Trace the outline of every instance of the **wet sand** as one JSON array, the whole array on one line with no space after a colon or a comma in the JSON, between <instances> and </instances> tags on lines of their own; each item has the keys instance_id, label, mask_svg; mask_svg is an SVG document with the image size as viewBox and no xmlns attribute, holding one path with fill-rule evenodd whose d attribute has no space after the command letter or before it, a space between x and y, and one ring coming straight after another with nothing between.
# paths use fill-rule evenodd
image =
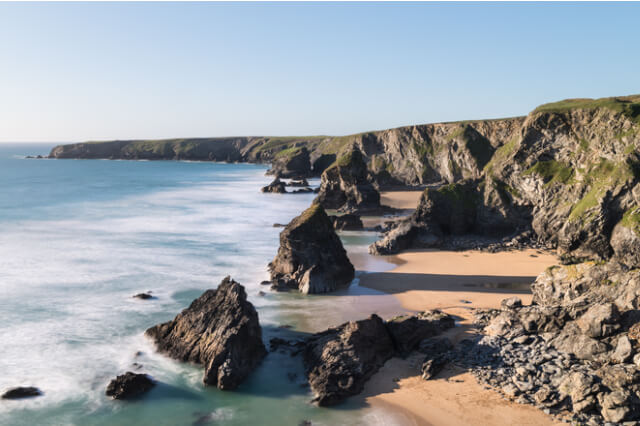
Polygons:
<instances>
[{"instance_id":1,"label":"wet sand","mask_svg":"<svg viewBox=\"0 0 640 426\"><path fill-rule=\"evenodd\" d=\"M469 308L497 308L505 297L518 296L527 304L532 300L528 287L539 273L559 262L552 253L530 250L489 253L474 251L452 252L433 250L407 252L383 258L398 265L390 271L369 273L360 277L360 285L395 295L405 309L413 311L440 309L458 318L458 326L444 334L456 343L475 332L471 326L472 314ZM455 367L448 367L432 380L424 381L418 374L423 356L417 354L405 359L393 358L368 382L360 399L371 405L397 409L403 412L408 424L441 426L446 425L553 425L562 423L531 406L521 405L505 400L497 393L479 384L471 374ZM398 193L404 195L403 204L410 197L405 193ZM395 194L385 193L387 198Z\"/></svg>"}]
</instances>

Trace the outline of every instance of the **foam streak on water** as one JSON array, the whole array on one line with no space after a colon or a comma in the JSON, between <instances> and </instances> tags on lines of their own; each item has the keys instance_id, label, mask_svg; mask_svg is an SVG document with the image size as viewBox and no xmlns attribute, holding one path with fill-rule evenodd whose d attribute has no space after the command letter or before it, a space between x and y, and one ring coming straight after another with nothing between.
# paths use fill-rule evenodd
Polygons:
<instances>
[{"instance_id":1,"label":"foam streak on water","mask_svg":"<svg viewBox=\"0 0 640 426\"><path fill-rule=\"evenodd\" d=\"M0 403L0 424L117 424L160 425L209 424L240 425L259 422L265 425L297 424L305 418L321 424L393 424L397 419L387 413L347 404L338 410L320 409L308 404L309 390L301 386L303 372L299 359L272 353L254 375L235 393L202 387L200 367L185 365L158 355L143 334L145 328L173 317L205 289L214 287L227 274L244 284L265 328L265 338L283 331L276 326L290 324L300 331L312 331L366 315L363 306L388 314L400 309L389 297L353 286L338 296L311 297L271 293L259 297L260 281L266 278L266 265L277 250L279 229L273 223L285 223L310 204L313 194L281 195L259 193L259 187L267 183L266 166L203 163L48 160L25 160L23 155L47 153L49 145L0 145L0 368L0 390L17 385L35 385L46 394L36 399ZM107 382L116 375L132 369L135 361L161 383L145 399L130 403L110 401L103 394ZM372 236L355 234L347 236L351 249L361 252ZM133 300L132 295L150 289L156 298L149 301Z\"/></svg>"}]
</instances>

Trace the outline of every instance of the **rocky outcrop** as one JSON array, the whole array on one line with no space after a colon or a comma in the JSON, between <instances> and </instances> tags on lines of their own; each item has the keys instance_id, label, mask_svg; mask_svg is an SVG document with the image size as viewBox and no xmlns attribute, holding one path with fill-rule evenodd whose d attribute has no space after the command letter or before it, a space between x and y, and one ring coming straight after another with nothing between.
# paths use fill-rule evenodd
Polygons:
<instances>
[{"instance_id":1,"label":"rocky outcrop","mask_svg":"<svg viewBox=\"0 0 640 426\"><path fill-rule=\"evenodd\" d=\"M322 406L337 404L349 396L360 393L366 381L393 355L405 356L416 349L426 353L436 340L430 341L432 337L453 326L454 322L452 317L439 311L427 311L414 316L406 316L398 317L386 322L376 315L364 320L350 322L314 335L307 340L303 355L309 382L317 403Z\"/></svg>"},{"instance_id":2,"label":"rocky outcrop","mask_svg":"<svg viewBox=\"0 0 640 426\"><path fill-rule=\"evenodd\" d=\"M506 300L500 311L493 311L485 329L486 335L477 342L458 349L457 354L448 354L450 358L472 369L478 378L518 402L532 404L555 413L569 412L573 421L586 424L596 424L640 421L640 358L636 330L640 328L640 315L637 309L640 298L640 272L612 262L606 263L585 262L580 264L550 268L539 276L533 286L534 304L527 306Z\"/></svg>"},{"instance_id":3,"label":"rocky outcrop","mask_svg":"<svg viewBox=\"0 0 640 426\"><path fill-rule=\"evenodd\" d=\"M131 372L126 372L125 374L118 376L109 383L105 392L107 396L110 396L114 399L131 399L139 396L149 391L155 386L155 382L146 374L138 374Z\"/></svg>"},{"instance_id":4,"label":"rocky outcrop","mask_svg":"<svg viewBox=\"0 0 640 426\"><path fill-rule=\"evenodd\" d=\"M284 288L297 289L303 293L326 293L348 285L354 279L354 269L348 258L340 240L336 234L331 221L319 204L314 204L299 216L293 219L280 234L280 245L277 255L269 265L273 285L277 288Z\"/></svg>"},{"instance_id":5,"label":"rocky outcrop","mask_svg":"<svg viewBox=\"0 0 640 426\"><path fill-rule=\"evenodd\" d=\"M215 290L208 290L173 320L147 329L146 334L154 340L159 350L173 358L186 362L193 362L204 366L204 383L224 390L235 389L261 361L266 354L257 312L247 298L244 287L227 276Z\"/></svg>"},{"instance_id":6,"label":"rocky outcrop","mask_svg":"<svg viewBox=\"0 0 640 426\"><path fill-rule=\"evenodd\" d=\"M364 157L358 149L354 149L339 158L333 165L324 171L321 177L320 190L315 202L327 209L335 209L348 212L380 208L380 194L374 186Z\"/></svg>"},{"instance_id":7,"label":"rocky outcrop","mask_svg":"<svg viewBox=\"0 0 640 426\"><path fill-rule=\"evenodd\" d=\"M449 315L437 310L433 311L426 311L413 316L402 316L391 319L386 324L388 330L394 344L395 349L401 356L405 356L417 349L420 344L426 339L440 334L447 329L454 327L455 323L454 318Z\"/></svg>"},{"instance_id":8,"label":"rocky outcrop","mask_svg":"<svg viewBox=\"0 0 640 426\"><path fill-rule=\"evenodd\" d=\"M375 314L367 319L348 323L315 335L308 341L303 355L310 386L315 396L314 401L321 406L329 406L340 402L349 396L358 394L363 390L364 384L394 353L393 343L382 319Z\"/></svg>"},{"instance_id":9,"label":"rocky outcrop","mask_svg":"<svg viewBox=\"0 0 640 426\"><path fill-rule=\"evenodd\" d=\"M312 175L311 163L310 161L309 150L305 147L298 148L294 147L279 152L275 156L272 162L271 168L267 173L283 178L304 178Z\"/></svg>"},{"instance_id":10,"label":"rocky outcrop","mask_svg":"<svg viewBox=\"0 0 640 426\"><path fill-rule=\"evenodd\" d=\"M345 214L332 216L330 218L333 224L335 230L359 230L363 229L363 223L359 215L353 214Z\"/></svg>"},{"instance_id":11,"label":"rocky outcrop","mask_svg":"<svg viewBox=\"0 0 640 426\"><path fill-rule=\"evenodd\" d=\"M38 388L34 387L17 387L6 390L2 395L0 399L4 399L8 400L27 398L41 396L42 392Z\"/></svg>"},{"instance_id":12,"label":"rocky outcrop","mask_svg":"<svg viewBox=\"0 0 640 426\"><path fill-rule=\"evenodd\" d=\"M281 181L277 176L270 184L262 188L261 187L261 192L266 193L286 193L286 187L285 183Z\"/></svg>"}]
</instances>

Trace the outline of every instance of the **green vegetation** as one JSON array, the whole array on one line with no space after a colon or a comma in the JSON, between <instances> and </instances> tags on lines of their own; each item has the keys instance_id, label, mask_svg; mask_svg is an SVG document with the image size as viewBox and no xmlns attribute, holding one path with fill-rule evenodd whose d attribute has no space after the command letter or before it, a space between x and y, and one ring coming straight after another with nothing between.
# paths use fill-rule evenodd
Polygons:
<instances>
[{"instance_id":1,"label":"green vegetation","mask_svg":"<svg viewBox=\"0 0 640 426\"><path fill-rule=\"evenodd\" d=\"M476 207L476 201L474 197L474 194L470 194L462 185L455 183L445 185L437 189L436 192L442 196L450 200L451 204L464 207L466 209L472 209Z\"/></svg>"},{"instance_id":2,"label":"green vegetation","mask_svg":"<svg viewBox=\"0 0 640 426\"><path fill-rule=\"evenodd\" d=\"M491 182L492 186L498 193L503 202L508 203L506 204L511 204L511 197L516 198L522 197L517 189L513 188L504 182L500 180L488 178Z\"/></svg>"},{"instance_id":3,"label":"green vegetation","mask_svg":"<svg viewBox=\"0 0 640 426\"><path fill-rule=\"evenodd\" d=\"M537 174L543 178L545 182L545 186L549 186L555 183L567 184L570 183L574 175L574 171L570 165L555 161L556 160L550 160L548 161L539 161L522 174L525 175Z\"/></svg>"},{"instance_id":4,"label":"green vegetation","mask_svg":"<svg viewBox=\"0 0 640 426\"><path fill-rule=\"evenodd\" d=\"M584 151L588 151L590 146L589 142L585 139L584 138L580 138L579 141L580 148Z\"/></svg>"},{"instance_id":5,"label":"green vegetation","mask_svg":"<svg viewBox=\"0 0 640 426\"><path fill-rule=\"evenodd\" d=\"M489 162L485 165L483 169L486 174L491 174L493 171L494 164L495 165L502 162L509 158L517 149L518 145L518 141L517 138L513 138L513 139L506 143L495 151Z\"/></svg>"},{"instance_id":6,"label":"green vegetation","mask_svg":"<svg viewBox=\"0 0 640 426\"><path fill-rule=\"evenodd\" d=\"M564 113L576 109L591 109L604 108L619 112L625 115L640 125L640 95L632 95L630 96L593 99L584 98L578 99L569 99L558 102L545 104L540 106L533 111L535 112L558 113Z\"/></svg>"},{"instance_id":7,"label":"green vegetation","mask_svg":"<svg viewBox=\"0 0 640 426\"><path fill-rule=\"evenodd\" d=\"M424 160L430 156L433 156L434 152L434 149L432 145L428 142L418 143L416 140L412 141L412 146L414 150L420 158Z\"/></svg>"},{"instance_id":8,"label":"green vegetation","mask_svg":"<svg viewBox=\"0 0 640 426\"><path fill-rule=\"evenodd\" d=\"M301 151L302 147L290 147L292 148L287 148L280 151L276 153L277 154L273 157L276 158L290 157Z\"/></svg>"},{"instance_id":9,"label":"green vegetation","mask_svg":"<svg viewBox=\"0 0 640 426\"><path fill-rule=\"evenodd\" d=\"M640 207L635 207L626 211L622 218L620 222L621 225L626 227L634 231L638 235L640 235Z\"/></svg>"},{"instance_id":10,"label":"green vegetation","mask_svg":"<svg viewBox=\"0 0 640 426\"><path fill-rule=\"evenodd\" d=\"M584 177L584 182L590 189L582 198L579 202L574 205L569 216L570 221L580 220L585 222L592 218L588 213L590 209L597 206L601 198L609 191L635 177L638 173L635 165L626 162L618 163L614 163L606 159L601 159L600 162L589 170Z\"/></svg>"}]
</instances>

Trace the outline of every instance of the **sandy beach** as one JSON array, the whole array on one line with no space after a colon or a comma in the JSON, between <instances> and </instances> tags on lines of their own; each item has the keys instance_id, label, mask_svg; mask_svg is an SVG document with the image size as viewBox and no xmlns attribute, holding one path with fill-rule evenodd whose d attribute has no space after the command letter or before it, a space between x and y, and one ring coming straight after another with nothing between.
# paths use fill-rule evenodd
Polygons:
<instances>
[{"instance_id":1,"label":"sandy beach","mask_svg":"<svg viewBox=\"0 0 640 426\"><path fill-rule=\"evenodd\" d=\"M552 253L533 250L513 251L490 253L475 251L452 252L432 250L407 252L386 258L397 265L392 271L365 274L360 279L360 285L393 294L406 309L413 311L440 309L459 318L458 326L445 333L453 342L458 341L473 333L471 308L497 308L505 297L518 296L526 303L532 301L528 286L546 267L559 263ZM404 412L409 424L424 425L551 425L560 423L536 408L507 401L497 393L479 384L471 374L454 367L448 367L434 379L426 381L415 375L422 360L422 355L415 355L404 360L396 358L388 362L367 384L362 397L368 404L395 407ZM407 207L412 199L415 207L419 198L409 192L384 193L387 204L402 203Z\"/></svg>"}]
</instances>

